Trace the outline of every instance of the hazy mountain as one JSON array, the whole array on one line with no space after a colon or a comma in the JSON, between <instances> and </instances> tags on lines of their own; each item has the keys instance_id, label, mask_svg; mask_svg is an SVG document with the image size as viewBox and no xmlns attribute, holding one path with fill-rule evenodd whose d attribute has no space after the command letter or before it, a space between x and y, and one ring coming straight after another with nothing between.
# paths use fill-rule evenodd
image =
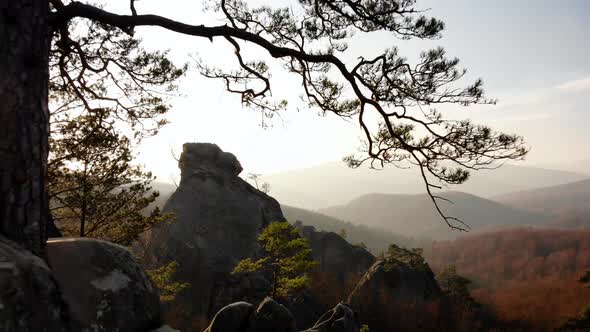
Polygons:
<instances>
[{"instance_id":1,"label":"hazy mountain","mask_svg":"<svg viewBox=\"0 0 590 332\"><path fill-rule=\"evenodd\" d=\"M590 227L590 179L556 186L547 187L531 190L512 193L494 197L494 200L511 206L526 210L545 214L552 217L550 224L554 226L565 227L569 228Z\"/></svg>"},{"instance_id":2,"label":"hazy mountain","mask_svg":"<svg viewBox=\"0 0 590 332\"><path fill-rule=\"evenodd\" d=\"M454 238L465 233L451 230L437 213L430 199L426 194L414 195L390 194L368 194L360 197L346 204L320 210L322 213L359 224L386 229L392 232L409 237L427 237L439 240ZM549 219L544 215L519 209L469 194L460 192L446 192L439 195L450 200L454 203L440 201L441 208L446 215L459 218L469 225L473 231L490 230L496 228L510 226L541 225Z\"/></svg>"},{"instance_id":3,"label":"hazy mountain","mask_svg":"<svg viewBox=\"0 0 590 332\"><path fill-rule=\"evenodd\" d=\"M303 207L309 209L318 209L346 203L359 196L372 193L401 194L421 194L425 192L424 185L419 174L416 169L400 169L392 167L379 171L366 168L351 169L341 162L333 162L310 168L294 170L264 176L264 180L271 185L271 195L284 204ZM496 170L484 170L473 173L471 179L464 184L449 189L470 193L482 197L490 197L517 191L525 190L577 181L587 178L587 176L571 172L510 165L506 165Z\"/></svg>"},{"instance_id":4,"label":"hazy mountain","mask_svg":"<svg viewBox=\"0 0 590 332\"><path fill-rule=\"evenodd\" d=\"M304 224L313 226L318 230L328 231L341 234L342 229L346 231L346 239L349 243L356 244L364 243L372 252L377 253L386 249L391 243L408 248L430 246L432 241L429 239L411 239L381 228L367 227L369 226L355 224L338 219L324 214L290 206L282 205L281 208L286 219L292 223L298 220Z\"/></svg>"},{"instance_id":5,"label":"hazy mountain","mask_svg":"<svg viewBox=\"0 0 590 332\"><path fill-rule=\"evenodd\" d=\"M582 159L564 162L555 164L549 164L542 167L559 170L574 172L590 176L590 158L585 158L587 159Z\"/></svg>"}]
</instances>

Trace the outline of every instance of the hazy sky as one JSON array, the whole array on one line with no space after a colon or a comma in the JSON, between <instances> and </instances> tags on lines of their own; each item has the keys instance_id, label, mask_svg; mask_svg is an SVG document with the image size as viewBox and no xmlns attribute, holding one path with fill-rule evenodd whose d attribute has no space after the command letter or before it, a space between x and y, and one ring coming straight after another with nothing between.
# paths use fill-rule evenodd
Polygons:
<instances>
[{"instance_id":1,"label":"hazy sky","mask_svg":"<svg viewBox=\"0 0 590 332\"><path fill-rule=\"evenodd\" d=\"M590 20L590 0L549 1L545 0L500 0L494 1L472 0L418 0L418 8L431 8L430 14L445 21L447 27L442 39L434 41L402 43L388 34L381 33L354 39L351 45L349 59L362 54L370 57L393 45L400 45L401 53L411 57L427 47L444 46L450 56L458 56L472 77L483 77L488 96L500 99L496 106L480 106L467 109L458 107L450 113L455 118L469 118L507 132L522 134L533 148L525 165L545 165L590 158L590 115L587 101L590 96L590 33L587 24ZM318 117L315 110L297 109L300 92L295 78L278 72L274 72L274 95L289 99L293 106L279 118L271 120L272 128L260 129L260 114L242 109L238 98L224 91L221 82L201 78L194 71L181 81L182 97L174 100L174 108L168 117L171 122L157 137L147 140L141 148L140 160L164 182L178 175L176 163L170 153L171 148L179 152L183 142L214 142L237 156L247 171L269 173L294 168L301 168L338 159L355 151L359 144L360 132L356 125L333 117ZM223 43L182 36L154 28L143 28L138 31L148 48L170 48L175 59L188 62L188 54L197 54L215 64L233 64L232 49ZM139 12L163 15L191 24L219 24L201 13L201 1L187 0L142 0L137 3ZM127 13L127 2L110 0L107 7L121 13ZM275 1L249 0L249 4L265 2L275 5L290 4L288 0Z\"/></svg>"}]
</instances>

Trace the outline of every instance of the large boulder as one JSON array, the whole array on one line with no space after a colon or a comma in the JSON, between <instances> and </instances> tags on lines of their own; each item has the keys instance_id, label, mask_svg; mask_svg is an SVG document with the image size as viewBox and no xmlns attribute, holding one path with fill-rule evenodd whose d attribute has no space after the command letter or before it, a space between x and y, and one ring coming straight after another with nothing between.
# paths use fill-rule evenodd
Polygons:
<instances>
[{"instance_id":1,"label":"large boulder","mask_svg":"<svg viewBox=\"0 0 590 332\"><path fill-rule=\"evenodd\" d=\"M245 302L236 302L226 306L219 311L212 320L211 323L205 332L235 332L244 331L249 324L250 318L255 310L254 306L252 304Z\"/></svg>"},{"instance_id":2,"label":"large boulder","mask_svg":"<svg viewBox=\"0 0 590 332\"><path fill-rule=\"evenodd\" d=\"M430 268L421 255L419 251L405 249L392 245L389 252L384 258L377 260L361 279L348 298L348 303L358 315L361 322L368 325L372 331L381 332L387 332L397 330L441 331L439 317L430 315L439 309L443 294Z\"/></svg>"},{"instance_id":3,"label":"large boulder","mask_svg":"<svg viewBox=\"0 0 590 332\"><path fill-rule=\"evenodd\" d=\"M251 332L273 331L274 332L295 332L297 331L295 318L287 308L281 304L268 297L267 296L259 305L255 313L250 318L249 325L246 331Z\"/></svg>"},{"instance_id":4,"label":"large boulder","mask_svg":"<svg viewBox=\"0 0 590 332\"><path fill-rule=\"evenodd\" d=\"M256 310L252 304L245 302L237 302L226 306L218 312L205 332L281 332L297 332L294 317L287 308L267 296L259 305Z\"/></svg>"},{"instance_id":5,"label":"large boulder","mask_svg":"<svg viewBox=\"0 0 590 332\"><path fill-rule=\"evenodd\" d=\"M256 189L238 176L243 169L234 154L222 151L216 144L202 143L188 143L183 145L183 151L179 161L181 179L178 187L164 206L163 212L174 212L177 220L170 224L160 225L144 235L142 248L149 265L157 266L172 261L178 261L177 279L191 283L192 286L177 297L177 304L183 302L182 308L190 306L189 316L202 316L211 317L221 308L231 302L240 301L258 302L264 297L267 289L262 289L265 283L257 275L233 277L229 274L241 259L258 255L261 249L257 241L260 231L270 223L276 221L285 221L279 204L275 199ZM239 278L254 278L248 281Z\"/></svg>"},{"instance_id":6,"label":"large boulder","mask_svg":"<svg viewBox=\"0 0 590 332\"><path fill-rule=\"evenodd\" d=\"M69 306L72 323L75 331L90 331L94 332L109 331L128 332L137 331L149 331L161 326L159 295L146 274L126 248L102 240L83 238L60 238L47 241L47 255L54 275L62 292L64 299Z\"/></svg>"},{"instance_id":7,"label":"large boulder","mask_svg":"<svg viewBox=\"0 0 590 332\"><path fill-rule=\"evenodd\" d=\"M60 295L59 288L47 264L40 258L6 238L0 236L0 331L9 332L38 332L69 331L67 309Z\"/></svg>"}]
</instances>

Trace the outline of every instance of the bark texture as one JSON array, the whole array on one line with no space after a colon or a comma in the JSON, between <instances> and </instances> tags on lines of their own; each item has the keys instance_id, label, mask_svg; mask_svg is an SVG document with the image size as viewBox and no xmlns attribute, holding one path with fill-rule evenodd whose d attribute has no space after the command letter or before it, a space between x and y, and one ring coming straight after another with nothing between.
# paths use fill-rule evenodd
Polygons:
<instances>
[{"instance_id":1,"label":"bark texture","mask_svg":"<svg viewBox=\"0 0 590 332\"><path fill-rule=\"evenodd\" d=\"M48 15L49 7L48 0L2 0L0 4L0 186L0 234L24 246L38 255L42 255L46 237L46 225L48 217L47 195L45 183L47 168L48 140L48 60L49 42Z\"/></svg>"}]
</instances>

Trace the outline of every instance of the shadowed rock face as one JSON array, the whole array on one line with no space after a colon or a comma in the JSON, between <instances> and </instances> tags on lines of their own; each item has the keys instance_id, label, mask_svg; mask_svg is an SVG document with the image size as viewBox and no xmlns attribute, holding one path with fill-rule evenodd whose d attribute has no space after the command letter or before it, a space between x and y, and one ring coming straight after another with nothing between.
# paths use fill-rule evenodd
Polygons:
<instances>
[{"instance_id":1,"label":"shadowed rock face","mask_svg":"<svg viewBox=\"0 0 590 332\"><path fill-rule=\"evenodd\" d=\"M430 268L420 254L398 247L398 256L389 255L376 261L361 279L349 297L347 302L358 315L361 322L368 324L372 331L382 332L401 330L438 331L437 322L426 316L429 307L443 298L443 294Z\"/></svg>"},{"instance_id":2,"label":"shadowed rock face","mask_svg":"<svg viewBox=\"0 0 590 332\"><path fill-rule=\"evenodd\" d=\"M137 331L149 331L160 325L160 307L158 291L154 288L146 274L126 248L104 241L85 238L61 238L49 240L47 244L47 255L54 275L57 280L64 299L68 305L74 331L90 331L94 332L111 331L128 332Z\"/></svg>"},{"instance_id":3,"label":"shadowed rock face","mask_svg":"<svg viewBox=\"0 0 590 332\"><path fill-rule=\"evenodd\" d=\"M342 282L351 275L363 275L375 261L375 257L369 252L363 248L350 244L343 238L337 234L332 232L318 231L312 226L307 226L298 221L295 225L302 237L306 238L309 242L312 250L314 260L319 263L318 267L320 271L334 273Z\"/></svg>"},{"instance_id":4,"label":"shadowed rock face","mask_svg":"<svg viewBox=\"0 0 590 332\"><path fill-rule=\"evenodd\" d=\"M43 260L4 237L0 236L0 330L5 332L70 331L68 327L67 310L61 298L57 283L53 277L49 268Z\"/></svg>"},{"instance_id":5,"label":"shadowed rock face","mask_svg":"<svg viewBox=\"0 0 590 332\"><path fill-rule=\"evenodd\" d=\"M248 298L254 293L261 293L254 289L241 286L264 287L263 282L236 280L228 275L239 260L256 255L260 250L257 240L258 233L271 222L285 220L277 200L259 191L237 176L243 170L238 160L233 154L222 151L217 145L205 143L188 143L183 145L183 151L179 161L181 180L177 189L167 202L163 211L176 213L176 222L166 225L162 225L147 233L145 239L146 254L154 265L163 264L173 260L179 262L178 279L192 283L191 288L184 292L180 300L190 301L195 313L204 314L210 316L223 306L231 302L244 299L256 302L260 299Z\"/></svg>"}]
</instances>

